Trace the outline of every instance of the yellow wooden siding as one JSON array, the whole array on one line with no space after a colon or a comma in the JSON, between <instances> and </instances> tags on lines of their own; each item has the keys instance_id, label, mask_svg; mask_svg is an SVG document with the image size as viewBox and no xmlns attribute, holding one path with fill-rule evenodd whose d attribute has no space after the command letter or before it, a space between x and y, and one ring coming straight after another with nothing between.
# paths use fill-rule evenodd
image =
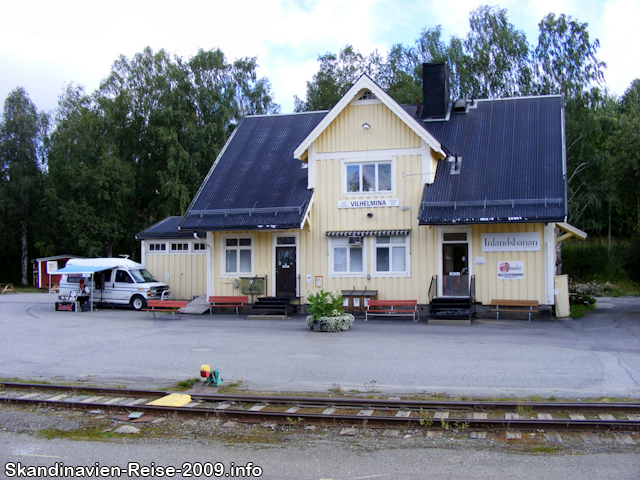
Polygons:
<instances>
[{"instance_id":1,"label":"yellow wooden siding","mask_svg":"<svg viewBox=\"0 0 640 480\"><path fill-rule=\"evenodd\" d=\"M409 209L403 210L396 207L338 209L338 202L345 199L341 196L341 161L337 159L329 160L318 160L316 165L317 185L312 213L313 224L311 229L305 228L301 236L301 271L303 290L314 289L315 275L323 276L323 289L328 290L359 289L365 288L379 290L379 299L416 299L422 304L428 303L428 291L431 273L435 267L433 246L437 239L434 229L418 225L417 216L423 189L422 176L422 157L417 155L395 157L395 193L391 195L349 197L349 200L380 199L396 198ZM389 229L410 229L410 277L376 277L372 271L371 257L373 237L364 237L364 261L371 278L361 277L329 277L329 239L326 235L326 231L363 230L384 230ZM306 275L311 275L312 283L306 283ZM403 191L403 174L407 175L404 179ZM371 212L373 217L366 217Z\"/></svg>"},{"instance_id":2,"label":"yellow wooden siding","mask_svg":"<svg viewBox=\"0 0 640 480\"><path fill-rule=\"evenodd\" d=\"M170 286L173 299L191 300L195 296L206 295L206 254L187 254L147 254L145 268L160 282L166 283ZM166 280L165 274L169 273L169 279Z\"/></svg>"},{"instance_id":3,"label":"yellow wooden siding","mask_svg":"<svg viewBox=\"0 0 640 480\"><path fill-rule=\"evenodd\" d=\"M472 267L472 272L476 277L476 300L487 306L494 299L536 300L541 304L545 304L544 229L544 224L533 224L511 223L512 224L489 225L472 225L473 237L472 256L469 260ZM483 233L516 233L519 232L539 232L541 244L540 252L482 252L481 237ZM503 261L522 261L524 265L524 280L499 280L497 275L498 263ZM483 257L487 260L485 265L472 265L474 257Z\"/></svg>"},{"instance_id":4,"label":"yellow wooden siding","mask_svg":"<svg viewBox=\"0 0 640 480\"><path fill-rule=\"evenodd\" d=\"M372 105L352 105L345 108L317 139L316 144L318 153L404 148L416 148L421 146L421 138L417 135L384 104L376 104ZM368 130L362 128L364 122L371 126Z\"/></svg>"}]
</instances>

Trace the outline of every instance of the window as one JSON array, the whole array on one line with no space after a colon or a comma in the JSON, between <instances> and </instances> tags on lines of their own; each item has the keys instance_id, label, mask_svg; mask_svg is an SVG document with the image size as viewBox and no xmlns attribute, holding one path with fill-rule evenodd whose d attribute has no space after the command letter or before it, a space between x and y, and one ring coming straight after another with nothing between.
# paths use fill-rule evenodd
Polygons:
<instances>
[{"instance_id":1,"label":"window","mask_svg":"<svg viewBox=\"0 0 640 480\"><path fill-rule=\"evenodd\" d=\"M224 274L241 274L252 275L252 259L253 255L252 244L252 238L246 237L238 238L225 238L223 241L224 248L223 250Z\"/></svg>"},{"instance_id":2,"label":"window","mask_svg":"<svg viewBox=\"0 0 640 480\"><path fill-rule=\"evenodd\" d=\"M331 273L336 275L355 276L360 276L364 274L364 264L363 245L350 245L348 237L335 237L330 240L330 261Z\"/></svg>"},{"instance_id":3,"label":"window","mask_svg":"<svg viewBox=\"0 0 640 480\"><path fill-rule=\"evenodd\" d=\"M162 251L166 251L166 244L162 243L152 243L150 244L149 245L149 251L155 251L157 252Z\"/></svg>"},{"instance_id":4,"label":"window","mask_svg":"<svg viewBox=\"0 0 640 480\"><path fill-rule=\"evenodd\" d=\"M187 243L171 243L171 251L173 252L184 251L188 251L189 249L189 244Z\"/></svg>"},{"instance_id":5,"label":"window","mask_svg":"<svg viewBox=\"0 0 640 480\"><path fill-rule=\"evenodd\" d=\"M380 193L392 191L392 162L377 162L375 163L350 163L346 164L346 189L347 193Z\"/></svg>"},{"instance_id":6,"label":"window","mask_svg":"<svg viewBox=\"0 0 640 480\"><path fill-rule=\"evenodd\" d=\"M132 279L129 274L125 271L121 270L116 270L115 282L124 283L134 283Z\"/></svg>"},{"instance_id":7,"label":"window","mask_svg":"<svg viewBox=\"0 0 640 480\"><path fill-rule=\"evenodd\" d=\"M205 251L206 249L206 244L204 243L194 243L193 248L194 251Z\"/></svg>"},{"instance_id":8,"label":"window","mask_svg":"<svg viewBox=\"0 0 640 480\"><path fill-rule=\"evenodd\" d=\"M408 236L378 236L375 241L376 242L374 259L375 263L375 272L381 274L407 274L409 262L408 257L409 252L408 243Z\"/></svg>"}]
</instances>

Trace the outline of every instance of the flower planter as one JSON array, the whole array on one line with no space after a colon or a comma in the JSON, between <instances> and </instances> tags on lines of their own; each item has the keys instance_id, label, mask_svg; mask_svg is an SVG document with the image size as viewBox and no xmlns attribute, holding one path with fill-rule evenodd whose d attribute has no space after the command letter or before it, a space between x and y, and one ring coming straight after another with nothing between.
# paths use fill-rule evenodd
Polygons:
<instances>
[{"instance_id":1,"label":"flower planter","mask_svg":"<svg viewBox=\"0 0 640 480\"><path fill-rule=\"evenodd\" d=\"M345 331L349 329L353 323L354 319L353 315L349 314L343 314L343 315L332 317L320 317L319 319L315 319L311 316L307 316L307 323L310 329L317 332L336 332Z\"/></svg>"}]
</instances>

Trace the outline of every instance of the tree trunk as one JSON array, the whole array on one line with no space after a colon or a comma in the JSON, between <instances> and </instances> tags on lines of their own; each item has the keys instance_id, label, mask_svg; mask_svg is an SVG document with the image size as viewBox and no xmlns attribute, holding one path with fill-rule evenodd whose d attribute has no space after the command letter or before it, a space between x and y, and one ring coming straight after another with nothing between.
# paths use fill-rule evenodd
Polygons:
<instances>
[{"instance_id":1,"label":"tree trunk","mask_svg":"<svg viewBox=\"0 0 640 480\"><path fill-rule=\"evenodd\" d=\"M28 254L27 233L27 229L26 220L21 221L22 233L21 259L21 285L25 286L28 285L28 276L27 278L28 270Z\"/></svg>"},{"instance_id":2,"label":"tree trunk","mask_svg":"<svg viewBox=\"0 0 640 480\"><path fill-rule=\"evenodd\" d=\"M612 219L612 212L611 203L609 203L609 209L608 230L608 256L610 259L611 253L611 233L612 229L611 225Z\"/></svg>"}]
</instances>

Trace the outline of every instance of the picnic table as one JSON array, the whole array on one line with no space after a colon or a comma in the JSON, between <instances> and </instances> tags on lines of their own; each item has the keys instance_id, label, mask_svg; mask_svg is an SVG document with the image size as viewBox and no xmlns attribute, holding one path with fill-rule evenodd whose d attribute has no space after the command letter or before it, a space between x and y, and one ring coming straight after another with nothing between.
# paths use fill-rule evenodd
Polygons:
<instances>
[{"instance_id":1,"label":"picnic table","mask_svg":"<svg viewBox=\"0 0 640 480\"><path fill-rule=\"evenodd\" d=\"M7 291L15 293L18 293L16 289L14 287L12 283L8 283L4 284L5 283L0 283L0 287L1 293L2 294L6 293Z\"/></svg>"}]
</instances>

